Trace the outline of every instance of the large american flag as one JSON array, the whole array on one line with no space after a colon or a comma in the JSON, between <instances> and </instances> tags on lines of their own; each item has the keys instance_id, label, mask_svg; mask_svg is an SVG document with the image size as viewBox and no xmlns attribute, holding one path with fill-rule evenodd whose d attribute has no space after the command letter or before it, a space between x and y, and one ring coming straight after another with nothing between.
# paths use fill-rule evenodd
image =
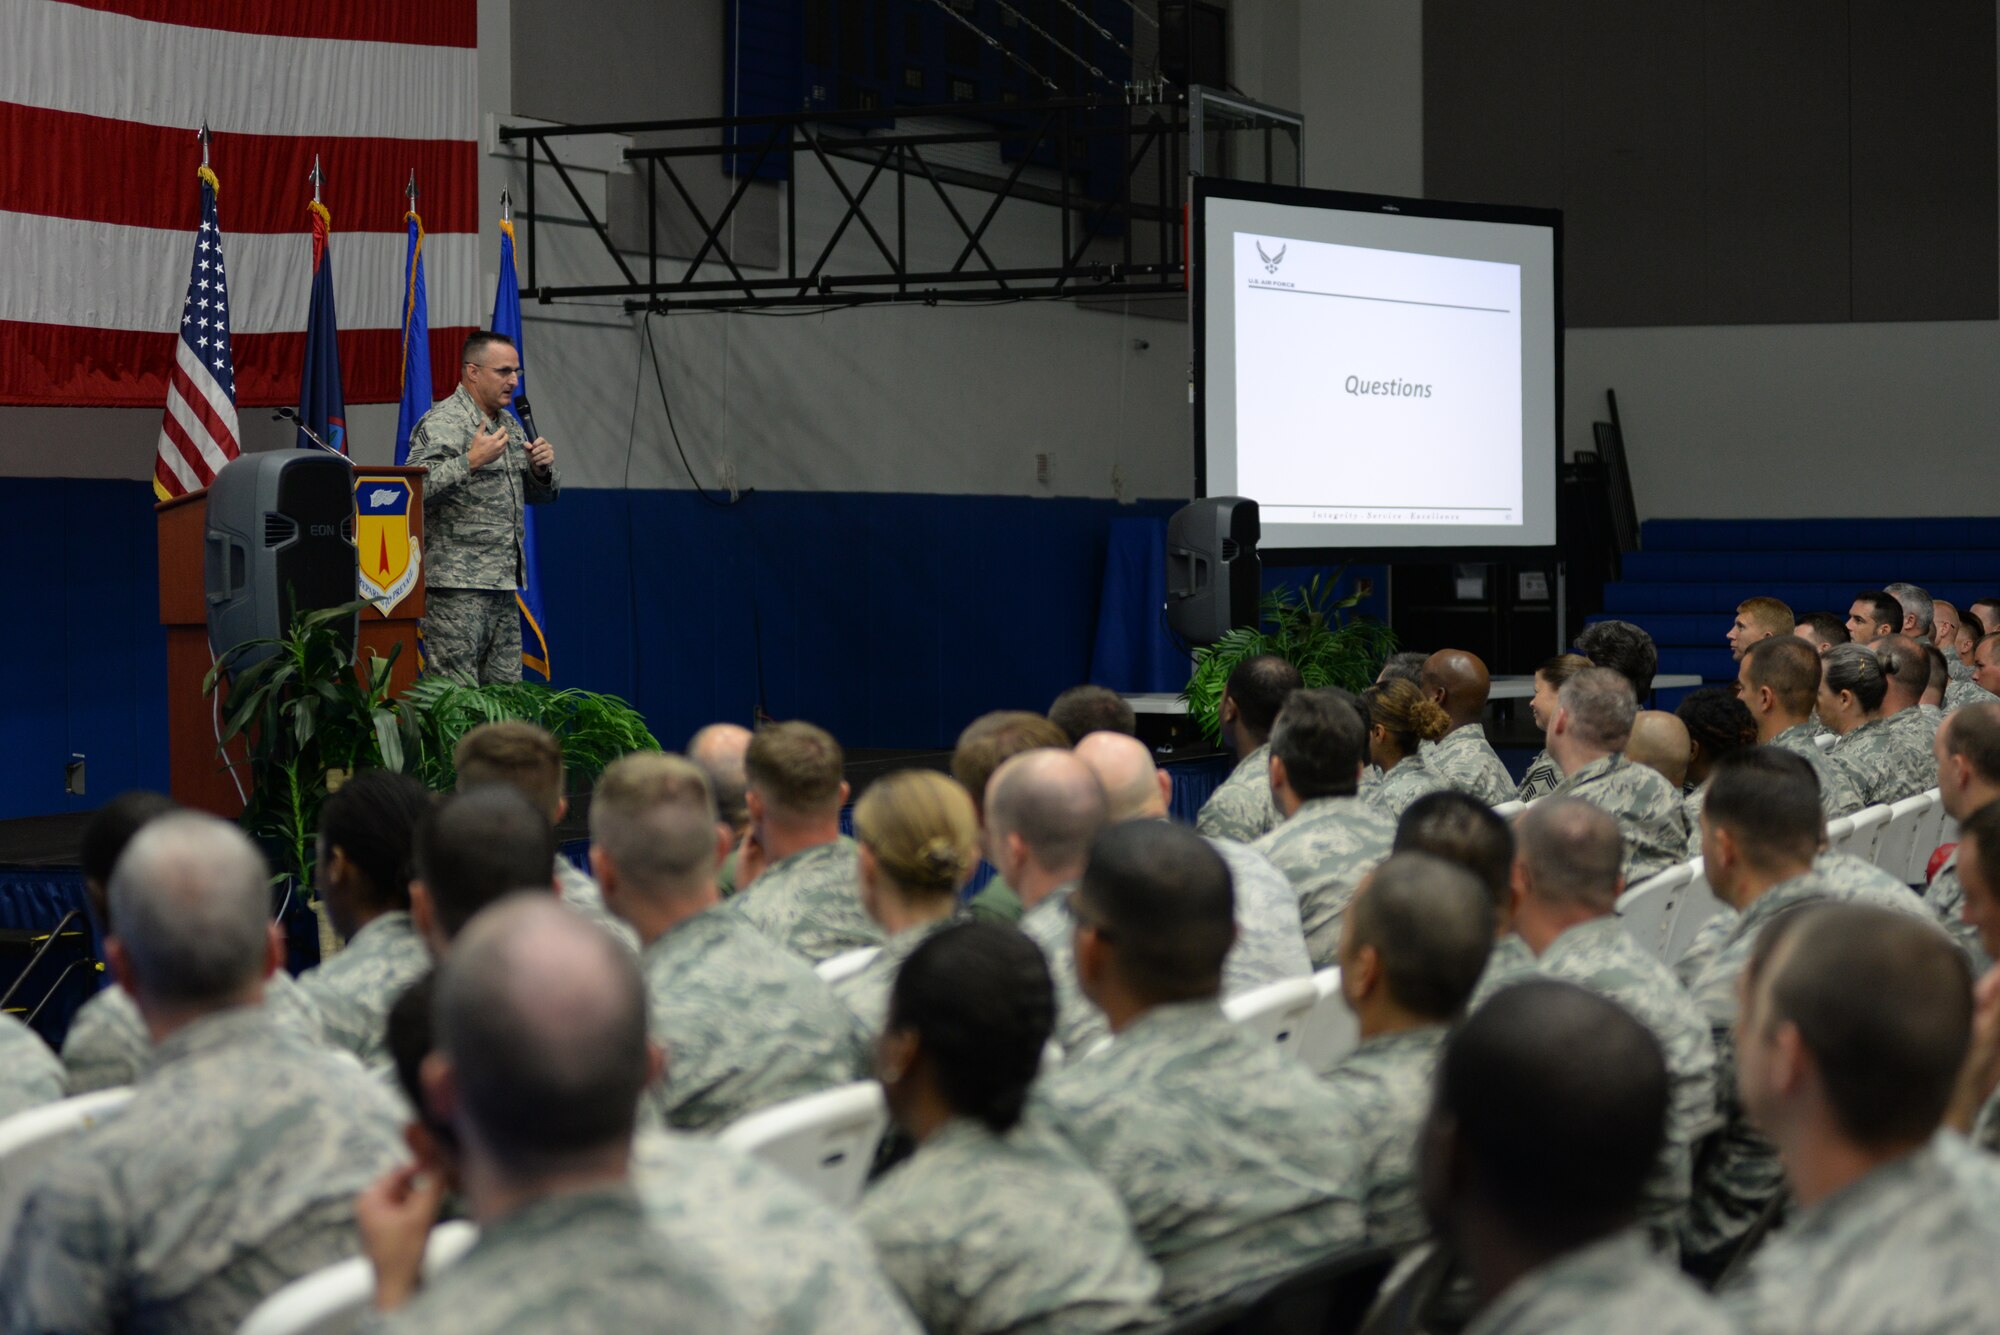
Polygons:
<instances>
[{"instance_id":1,"label":"large american flag","mask_svg":"<svg viewBox=\"0 0 2000 1335\"><path fill-rule=\"evenodd\" d=\"M447 393L456 376L458 343L485 318L480 249L477 0L320 0L280 5L263 0L0 0L0 144L0 242L8 277L0 286L0 404L160 407L177 360L189 237L201 220L187 176L199 160L194 133L205 121L214 131L210 160L222 181L229 232L230 292L236 396L243 407L297 404L312 273L308 177L317 154L324 167L323 197L342 225L337 293L346 403L396 403L401 392L406 186L414 170L424 203L432 363Z\"/></svg>"},{"instance_id":2,"label":"large american flag","mask_svg":"<svg viewBox=\"0 0 2000 1335\"><path fill-rule=\"evenodd\" d=\"M205 167L200 173L201 220L197 230L187 292L183 303L154 470L154 491L163 500L208 486L225 463L239 455L238 424L230 337L229 300L222 239L217 210L217 178Z\"/></svg>"}]
</instances>

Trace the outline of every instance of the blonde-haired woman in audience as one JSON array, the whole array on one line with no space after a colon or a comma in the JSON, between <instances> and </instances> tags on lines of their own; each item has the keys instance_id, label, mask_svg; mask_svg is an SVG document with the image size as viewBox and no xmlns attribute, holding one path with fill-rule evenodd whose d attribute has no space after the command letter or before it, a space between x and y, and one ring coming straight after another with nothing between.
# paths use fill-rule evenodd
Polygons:
<instances>
[{"instance_id":1,"label":"blonde-haired woman in audience","mask_svg":"<svg viewBox=\"0 0 2000 1335\"><path fill-rule=\"evenodd\" d=\"M1430 767L1419 753L1422 742L1437 742L1451 730L1451 720L1442 707L1405 679L1390 679L1371 686L1359 697L1369 716L1368 743L1370 758L1382 770L1383 778L1363 791L1362 798L1396 820L1409 805L1424 795L1449 788L1449 782Z\"/></svg>"},{"instance_id":2,"label":"blonde-haired woman in audience","mask_svg":"<svg viewBox=\"0 0 2000 1335\"><path fill-rule=\"evenodd\" d=\"M834 989L872 1037L881 1031L894 975L916 946L958 914L958 895L979 863L978 820L966 791L943 773L905 769L870 784L854 809L854 830L859 849L859 888L864 908L888 938L868 967L836 984Z\"/></svg>"}]
</instances>

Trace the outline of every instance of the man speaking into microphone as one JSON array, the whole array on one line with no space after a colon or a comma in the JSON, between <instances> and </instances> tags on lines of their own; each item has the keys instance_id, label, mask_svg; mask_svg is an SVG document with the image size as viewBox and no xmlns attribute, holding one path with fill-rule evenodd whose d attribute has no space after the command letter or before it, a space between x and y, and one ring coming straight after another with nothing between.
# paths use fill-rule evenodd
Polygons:
<instances>
[{"instance_id":1,"label":"man speaking into microphone","mask_svg":"<svg viewBox=\"0 0 2000 1335\"><path fill-rule=\"evenodd\" d=\"M423 555L427 601L422 626L426 670L473 684L520 680L522 651L516 593L524 578L524 505L553 501L560 491L553 446L506 412L521 373L518 350L509 338L489 330L472 333L462 348L460 385L419 420L410 437L408 464L427 468L424 509L428 548Z\"/></svg>"}]
</instances>

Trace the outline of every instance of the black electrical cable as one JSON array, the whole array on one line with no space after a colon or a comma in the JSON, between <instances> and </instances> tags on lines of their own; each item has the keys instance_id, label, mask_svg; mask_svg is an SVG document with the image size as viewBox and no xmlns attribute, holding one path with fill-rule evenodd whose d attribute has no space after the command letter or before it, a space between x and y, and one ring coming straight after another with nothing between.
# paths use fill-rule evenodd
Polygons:
<instances>
[{"instance_id":1,"label":"black electrical cable","mask_svg":"<svg viewBox=\"0 0 2000 1335\"><path fill-rule=\"evenodd\" d=\"M654 372L670 433L683 466L696 493L706 504L719 509L730 509L740 504L755 492L755 487L745 489L729 500L719 501L710 496L695 474L678 433L652 333L652 312L645 315L644 329L645 343L651 358Z\"/></svg>"}]
</instances>

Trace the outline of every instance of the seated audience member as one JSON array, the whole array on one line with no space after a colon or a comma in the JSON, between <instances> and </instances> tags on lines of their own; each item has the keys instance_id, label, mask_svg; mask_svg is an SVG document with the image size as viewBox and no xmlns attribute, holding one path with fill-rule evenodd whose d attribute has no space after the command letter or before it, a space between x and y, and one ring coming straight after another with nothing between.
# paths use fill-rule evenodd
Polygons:
<instances>
[{"instance_id":1,"label":"seated audience member","mask_svg":"<svg viewBox=\"0 0 2000 1335\"><path fill-rule=\"evenodd\" d=\"M916 1144L915 1154L873 1184L854 1214L892 1280L928 1331L967 1335L1022 1331L1109 1332L1154 1319L1161 1274L1142 1248L1121 1200L1060 1135L1022 1114L1054 1023L1054 998L1046 963L1032 943L1003 925L957 923L922 940L896 975L875 1066L894 1121Z\"/></svg>"},{"instance_id":2,"label":"seated audience member","mask_svg":"<svg viewBox=\"0 0 2000 1335\"><path fill-rule=\"evenodd\" d=\"M1838 739L1827 753L1848 774L1866 804L1888 804L1927 790L1934 779L1928 754L1919 755L1917 746L1882 717L1881 710L1888 689L1883 660L1872 650L1855 644L1835 647L1824 656L1816 713Z\"/></svg>"},{"instance_id":3,"label":"seated audience member","mask_svg":"<svg viewBox=\"0 0 2000 1335\"><path fill-rule=\"evenodd\" d=\"M1952 671L1953 678L1957 680L1963 668L1955 649L1962 625L1962 619L1956 605L1942 599L1934 599L1933 604L1934 627L1931 641L1942 650Z\"/></svg>"},{"instance_id":4,"label":"seated audience member","mask_svg":"<svg viewBox=\"0 0 2000 1335\"><path fill-rule=\"evenodd\" d=\"M1413 685L1420 685L1423 666L1430 655L1416 651L1402 651L1387 656L1378 674L1375 684L1381 684L1393 680L1404 680Z\"/></svg>"},{"instance_id":5,"label":"seated audience member","mask_svg":"<svg viewBox=\"0 0 2000 1335\"><path fill-rule=\"evenodd\" d=\"M1917 707L1935 727L1943 717L1943 700L1951 682L1951 664L1943 650L1934 643L1926 646L1929 669L1928 677Z\"/></svg>"},{"instance_id":6,"label":"seated audience member","mask_svg":"<svg viewBox=\"0 0 2000 1335\"><path fill-rule=\"evenodd\" d=\"M1441 707L1408 682L1397 680L1370 686L1359 696L1368 716L1367 748L1371 762L1383 772L1381 780L1367 789L1363 798L1394 820L1418 797L1451 787L1448 781L1431 767L1420 751L1422 744L1439 742L1450 730L1450 720Z\"/></svg>"},{"instance_id":7,"label":"seated audience member","mask_svg":"<svg viewBox=\"0 0 2000 1335\"><path fill-rule=\"evenodd\" d=\"M1740 663L1751 648L1769 638L1792 635L1797 625L1791 608L1779 599L1759 596L1748 599L1738 605L1734 620L1725 637L1733 660Z\"/></svg>"},{"instance_id":8,"label":"seated audience member","mask_svg":"<svg viewBox=\"0 0 2000 1335\"><path fill-rule=\"evenodd\" d=\"M670 1130L647 1117L643 1100L632 1147L631 1174L650 1228L669 1243L668 1263L720 1287L745 1311L751 1330L817 1329L911 1335L918 1329L876 1262L873 1250L849 1218L783 1171L712 1139ZM416 982L392 1007L387 1026L397 1081L416 1118L404 1130L421 1174L439 1177L454 1191L459 1169L452 1131L426 1112L420 1069L434 1047L433 1011L437 971Z\"/></svg>"},{"instance_id":9,"label":"seated audience member","mask_svg":"<svg viewBox=\"0 0 2000 1335\"><path fill-rule=\"evenodd\" d=\"M1938 932L1861 904L1811 905L1772 923L1749 960L1736 1044L1736 1076L1745 1108L1775 1142L1797 1210L1723 1293L1724 1306L1745 1331L1881 1335L1986 1329L2000 1307L2000 1273L1992 1266L2000 1238L1931 1145L1967 1052L1971 1023L1971 978L1964 959Z\"/></svg>"},{"instance_id":10,"label":"seated audience member","mask_svg":"<svg viewBox=\"0 0 2000 1335\"><path fill-rule=\"evenodd\" d=\"M1856 594L1844 624L1853 644L1871 647L1882 637L1899 633L1904 617L1904 611L1899 601L1886 590L1872 590Z\"/></svg>"},{"instance_id":11,"label":"seated audience member","mask_svg":"<svg viewBox=\"0 0 2000 1335\"><path fill-rule=\"evenodd\" d=\"M1426 853L1394 854L1366 877L1345 920L1340 955L1342 998L1358 1023L1360 1044L1324 1078L1355 1126L1363 1161L1368 1244L1403 1248L1421 1240L1427 1230L1418 1204L1415 1168L1418 1130L1430 1103L1435 1066L1449 1027L1460 1015L1484 968L1493 943L1491 895L1469 871Z\"/></svg>"},{"instance_id":12,"label":"seated audience member","mask_svg":"<svg viewBox=\"0 0 2000 1335\"><path fill-rule=\"evenodd\" d=\"M1923 771L1930 780L1925 786L1932 786L1935 778L1931 765L1931 748L1942 713L1929 714L1919 707L1932 677L1928 646L1903 635L1886 636L1873 647L1884 668L1886 691L1881 713L1891 730L1903 738L1907 746L1922 753Z\"/></svg>"},{"instance_id":13,"label":"seated audience member","mask_svg":"<svg viewBox=\"0 0 2000 1335\"><path fill-rule=\"evenodd\" d=\"M703 770L715 796L719 817L732 833L732 849L717 877L718 888L726 898L734 893L737 850L749 829L745 757L753 735L750 729L734 723L718 723L705 726L696 732L688 743L687 758Z\"/></svg>"},{"instance_id":14,"label":"seated audience member","mask_svg":"<svg viewBox=\"0 0 2000 1335\"><path fill-rule=\"evenodd\" d=\"M1624 753L1629 760L1657 772L1678 792L1687 784L1692 744L1687 726L1676 713L1656 710L1638 710L1634 716L1631 732Z\"/></svg>"},{"instance_id":15,"label":"seated audience member","mask_svg":"<svg viewBox=\"0 0 2000 1335\"><path fill-rule=\"evenodd\" d=\"M58 1101L66 1097L64 1068L59 1057L37 1033L12 1014L0 1014L0 1122L18 1113Z\"/></svg>"},{"instance_id":16,"label":"seated audience member","mask_svg":"<svg viewBox=\"0 0 2000 1335\"><path fill-rule=\"evenodd\" d=\"M961 732L950 762L951 774L969 794L984 831L983 801L992 775L1004 761L1027 750L1068 747L1067 735L1046 717L1027 711L995 711L979 717ZM996 875L966 903L975 918L1017 925L1024 910L1020 899L1003 877ZM982 849L990 865L993 861L990 850Z\"/></svg>"},{"instance_id":17,"label":"seated audience member","mask_svg":"<svg viewBox=\"0 0 2000 1335\"><path fill-rule=\"evenodd\" d=\"M73 1018L60 1053L66 1073L66 1092L69 1097L134 1083L150 1059L152 1041L131 992L112 983L88 998ZM102 937L117 934L108 890L114 867L132 838L152 820L181 809L163 794L134 790L117 797L91 816L82 835L80 854L86 897ZM280 967L265 983L264 998L275 1024L315 1044L322 1036L318 1007L290 974Z\"/></svg>"},{"instance_id":18,"label":"seated audience member","mask_svg":"<svg viewBox=\"0 0 2000 1335\"><path fill-rule=\"evenodd\" d=\"M1620 875L1621 841L1616 823L1606 812L1574 799L1552 799L1523 814L1517 826L1515 930L1536 955L1539 973L1571 982L1619 1004L1645 1025L1660 1045L1669 1077L1669 1111L1661 1162L1646 1189L1644 1215L1656 1242L1672 1248L1687 1213L1695 1145L1716 1110L1716 1058L1707 1022L1675 975L1619 921L1614 908L1625 885Z\"/></svg>"},{"instance_id":19,"label":"seated audience member","mask_svg":"<svg viewBox=\"0 0 2000 1335\"><path fill-rule=\"evenodd\" d=\"M2000 703L1967 707L1950 716L1939 730L1934 742L1940 797L1947 815L1962 828L1980 809L2000 801ZM1981 935L1965 914L1966 897L1961 881L1960 863L1965 851L1962 839L1931 879L1923 901L1947 932L1967 951L1976 973L1983 975L1993 964L1993 955L1984 948Z\"/></svg>"},{"instance_id":20,"label":"seated audience member","mask_svg":"<svg viewBox=\"0 0 2000 1335\"><path fill-rule=\"evenodd\" d=\"M1195 833L1163 822L1132 822L1105 830L1092 845L1082 882L1071 898L1077 973L1086 996L1104 1013L1117 1041L1088 1060L1065 1067L1044 1082L1047 1115L1120 1195L1148 1252L1163 1270L1162 1302L1176 1312L1303 1267L1363 1241L1363 1165L1355 1129L1338 1098L1299 1063L1253 1032L1226 1019L1218 1003L1222 966L1235 932L1227 866Z\"/></svg>"},{"instance_id":21,"label":"seated audience member","mask_svg":"<svg viewBox=\"0 0 2000 1335\"><path fill-rule=\"evenodd\" d=\"M436 1049L421 1062L421 1108L454 1145L456 1191L479 1234L474 1246L451 1267L423 1276L423 1248L447 1186L444 1176L412 1162L381 1176L355 1203L362 1243L374 1272L374 1307L384 1331L493 1335L559 1330L693 1332L758 1330L714 1278L697 1272L649 1227L629 1170L640 1094L658 1076L659 1054L647 1039L645 988L632 953L601 927L539 894L511 896L466 927L438 972L434 1004Z\"/></svg>"},{"instance_id":22,"label":"seated audience member","mask_svg":"<svg viewBox=\"0 0 2000 1335\"><path fill-rule=\"evenodd\" d=\"M2000 598L1984 597L1973 600L1968 609L1973 620L1977 623L1976 630L1979 635L2000 633Z\"/></svg>"},{"instance_id":23,"label":"seated audience member","mask_svg":"<svg viewBox=\"0 0 2000 1335\"><path fill-rule=\"evenodd\" d=\"M1649 633L1632 623L1616 619L1589 624L1576 638L1575 649L1595 666L1617 672L1631 684L1635 703L1650 698L1658 663L1657 647Z\"/></svg>"},{"instance_id":24,"label":"seated audience member","mask_svg":"<svg viewBox=\"0 0 2000 1335\"><path fill-rule=\"evenodd\" d=\"M1830 899L1828 890L1812 870L1824 827L1809 765L1800 756L1772 747L1758 747L1728 755L1718 763L1702 808L1704 873L1717 897L1736 912L1717 948L1690 983L1690 993L1708 1023L1717 1056L1718 1111L1726 1124L1697 1167L1690 1221L1681 1241L1686 1262L1695 1273L1713 1274L1780 1190L1782 1176L1772 1144L1750 1121L1735 1081L1734 1046L1740 999L1739 980L1760 935L1773 919L1795 904Z\"/></svg>"},{"instance_id":25,"label":"seated audience member","mask_svg":"<svg viewBox=\"0 0 2000 1335\"><path fill-rule=\"evenodd\" d=\"M1557 712L1548 729L1549 749L1565 776L1552 795L1579 798L1607 811L1618 820L1625 845L1623 875L1634 885L1682 860L1687 841L1680 795L1658 772L1633 763L1623 754L1636 711L1628 680L1602 667L1580 671L1560 691Z\"/></svg>"},{"instance_id":26,"label":"seated audience member","mask_svg":"<svg viewBox=\"0 0 2000 1335\"><path fill-rule=\"evenodd\" d=\"M1056 1040L1070 1057L1084 1054L1109 1034L1102 1016L1080 990L1073 954L1073 924L1066 905L1085 867L1091 843L1108 819L1106 796L1094 772L1070 751L1040 748L1004 761L989 780L985 803L985 840L989 858L1027 907L1018 925L1047 957L1057 1002Z\"/></svg>"},{"instance_id":27,"label":"seated audience member","mask_svg":"<svg viewBox=\"0 0 2000 1335\"><path fill-rule=\"evenodd\" d=\"M668 1055L664 1102L667 1123L683 1130L713 1130L761 1108L851 1081L861 1067L861 1055L851 1017L806 961L770 941L722 901L713 879L728 843L700 768L679 757L643 751L613 761L598 782L591 805L592 864L609 908L631 926L642 943L641 970L647 983L649 1030Z\"/></svg>"},{"instance_id":28,"label":"seated audience member","mask_svg":"<svg viewBox=\"0 0 2000 1335\"><path fill-rule=\"evenodd\" d=\"M895 975L914 949L957 917L958 894L979 862L979 830L971 799L954 780L933 771L904 770L872 782L855 807L853 821L859 852L860 885L864 908L885 932L885 943L864 969L838 982L833 988L871 1038L880 1033Z\"/></svg>"},{"instance_id":29,"label":"seated audience member","mask_svg":"<svg viewBox=\"0 0 2000 1335\"><path fill-rule=\"evenodd\" d=\"M1233 668L1226 683L1219 714L1224 742L1238 759L1228 778L1210 796L1197 815L1196 829L1205 836L1249 843L1276 828L1283 818L1274 801L1269 776L1270 733L1278 713L1292 692L1303 685L1298 669L1279 655L1262 654L1244 658Z\"/></svg>"},{"instance_id":30,"label":"seated audience member","mask_svg":"<svg viewBox=\"0 0 2000 1335\"><path fill-rule=\"evenodd\" d=\"M1897 600L1902 615L1897 624L1896 632L1924 644L1931 643L1935 624L1935 602L1926 590L1913 584L1900 582L1887 585L1884 590Z\"/></svg>"},{"instance_id":31,"label":"seated audience member","mask_svg":"<svg viewBox=\"0 0 2000 1335\"><path fill-rule=\"evenodd\" d=\"M1623 1008L1570 983L1534 979L1506 989L1464 1023L1444 1046L1434 1103L1422 1133L1422 1199L1434 1231L1468 1269L1480 1310L1467 1334L1646 1331L1651 1335L1727 1335L1731 1328L1706 1296L1651 1255L1636 1225L1644 1186L1658 1158L1669 1107L1669 1080L1655 1038Z\"/></svg>"},{"instance_id":32,"label":"seated audience member","mask_svg":"<svg viewBox=\"0 0 2000 1335\"><path fill-rule=\"evenodd\" d=\"M756 732L746 754L747 800L752 825L738 858L738 894L732 905L768 936L816 964L850 950L883 943L882 932L861 907L858 879L858 854L853 840L840 833L839 816L848 796L842 749L831 735L808 722L767 723Z\"/></svg>"},{"instance_id":33,"label":"seated audience member","mask_svg":"<svg viewBox=\"0 0 2000 1335\"><path fill-rule=\"evenodd\" d=\"M1988 963L1977 982L1973 1048L1948 1117L1953 1128L1971 1137L1988 1154L2000 1154L2000 1044L1993 1022L1996 1007L2000 1007L2000 974ZM2000 801L1989 801L1962 820L1956 852L1956 869L1964 923L1976 933L1975 961L2000 958Z\"/></svg>"},{"instance_id":34,"label":"seated audience member","mask_svg":"<svg viewBox=\"0 0 2000 1335\"><path fill-rule=\"evenodd\" d=\"M1430 795L1412 804L1399 821L1393 844L1394 853L1422 853L1435 856L1471 872L1486 892L1495 940L1466 1008L1475 1008L1501 986L1535 969L1533 955L1513 930L1511 885L1515 855L1515 838L1508 824L1490 806L1466 794L1455 791Z\"/></svg>"},{"instance_id":35,"label":"seated audience member","mask_svg":"<svg viewBox=\"0 0 2000 1335\"><path fill-rule=\"evenodd\" d=\"M1389 853L1396 825L1384 812L1357 796L1366 736L1354 696L1332 687L1293 692L1275 721L1271 743L1270 784L1286 821L1252 846L1287 875L1298 895L1309 954L1316 968L1335 963L1340 935L1340 919L1363 875Z\"/></svg>"},{"instance_id":36,"label":"seated audience member","mask_svg":"<svg viewBox=\"0 0 2000 1335\"><path fill-rule=\"evenodd\" d=\"M1683 802L1683 814L1688 830L1687 857L1699 856L1699 804L1715 762L1722 756L1759 743L1758 723L1738 695L1738 687L1702 687L1689 693L1675 709L1689 736L1689 755L1685 778L1688 793ZM1782 645L1792 637L1784 636L1775 640Z\"/></svg>"},{"instance_id":37,"label":"seated audience member","mask_svg":"<svg viewBox=\"0 0 2000 1335\"><path fill-rule=\"evenodd\" d=\"M1548 660L1539 666L1534 673L1534 691L1530 703L1530 713L1536 729L1545 734L1557 711L1560 689L1578 672L1591 665L1589 660L1577 654L1565 654ZM1545 747L1531 762L1516 792L1516 800L1531 802L1554 791L1562 779L1562 771Z\"/></svg>"},{"instance_id":38,"label":"seated audience member","mask_svg":"<svg viewBox=\"0 0 2000 1335\"><path fill-rule=\"evenodd\" d=\"M334 927L346 943L339 953L301 975L298 982L319 1010L324 1040L351 1053L379 1075L388 1071L383 1022L395 999L431 967L431 959L409 913L415 829L432 805L432 795L417 779L387 770L366 770L354 775L325 801L320 820L316 881Z\"/></svg>"},{"instance_id":39,"label":"seated audience member","mask_svg":"<svg viewBox=\"0 0 2000 1335\"><path fill-rule=\"evenodd\" d=\"M135 835L116 864L109 886L114 932L105 945L109 970L134 1001L155 1047L125 1109L77 1135L35 1172L0 1275L0 1330L27 1332L136 1330L182 1332L232 1331L258 1302L283 1285L352 1253L356 1193L398 1157L397 1116L388 1093L348 1058L283 1031L261 1003L265 981L281 967L283 940L271 918L268 867L252 843L234 826L203 814L158 816Z\"/></svg>"},{"instance_id":40,"label":"seated audience member","mask_svg":"<svg viewBox=\"0 0 2000 1335\"><path fill-rule=\"evenodd\" d=\"M1444 738L1421 749L1429 765L1454 788L1496 805L1515 800L1516 784L1486 737L1482 720L1492 685L1486 663L1469 651L1446 649L1432 654L1425 662L1419 687L1444 710L1452 726Z\"/></svg>"},{"instance_id":41,"label":"seated audience member","mask_svg":"<svg viewBox=\"0 0 2000 1335\"><path fill-rule=\"evenodd\" d=\"M1092 732L1107 731L1128 736L1136 734L1136 716L1132 707L1119 693L1102 686L1086 684L1069 688L1060 694L1047 711L1049 720L1062 730L1073 745Z\"/></svg>"},{"instance_id":42,"label":"seated audience member","mask_svg":"<svg viewBox=\"0 0 2000 1335\"><path fill-rule=\"evenodd\" d=\"M445 798L418 824L414 842L414 874L410 887L412 921L434 960L445 957L450 942L479 911L513 892L525 890L556 892L555 865L559 860L555 832L540 807L510 785L491 784Z\"/></svg>"},{"instance_id":43,"label":"seated audience member","mask_svg":"<svg viewBox=\"0 0 2000 1335\"><path fill-rule=\"evenodd\" d=\"M1230 869L1238 934L1224 965L1224 995L1235 995L1285 978L1309 976L1312 970L1303 935L1298 898L1285 874L1248 846L1225 839L1207 839ZM1109 822L1168 820L1173 779L1154 764L1150 750L1136 739L1107 733L1083 739L1076 747L1076 756L1092 769L1106 793Z\"/></svg>"},{"instance_id":44,"label":"seated audience member","mask_svg":"<svg viewBox=\"0 0 2000 1335\"><path fill-rule=\"evenodd\" d=\"M1852 638L1842 617L1832 612L1812 612L1799 617L1793 634L1822 655L1835 646L1850 643Z\"/></svg>"},{"instance_id":45,"label":"seated audience member","mask_svg":"<svg viewBox=\"0 0 2000 1335\"><path fill-rule=\"evenodd\" d=\"M1967 680L1953 682L1946 692L1945 707L1948 713L1972 704L1989 704L2000 700L2000 633L1988 633L1975 640L1966 653L1970 674Z\"/></svg>"},{"instance_id":46,"label":"seated audience member","mask_svg":"<svg viewBox=\"0 0 2000 1335\"><path fill-rule=\"evenodd\" d=\"M1821 656L1802 640L1781 638L1754 647L1739 667L1739 696L1757 726L1757 742L1795 753L1809 762L1818 780L1823 812L1829 820L1850 814L1866 804L1847 769L1828 758L1814 740L1813 713L1817 701L1822 670ZM1698 828L1689 832L1698 839Z\"/></svg>"}]
</instances>

